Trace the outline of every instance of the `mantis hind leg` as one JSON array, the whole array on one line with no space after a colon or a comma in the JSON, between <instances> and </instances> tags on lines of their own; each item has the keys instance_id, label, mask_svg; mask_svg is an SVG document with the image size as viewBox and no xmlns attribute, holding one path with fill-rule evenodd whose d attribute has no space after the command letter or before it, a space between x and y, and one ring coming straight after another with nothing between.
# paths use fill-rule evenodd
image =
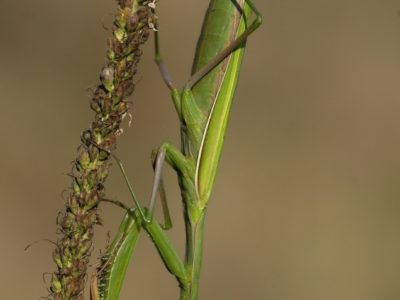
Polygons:
<instances>
[{"instance_id":1,"label":"mantis hind leg","mask_svg":"<svg viewBox=\"0 0 400 300\"><path fill-rule=\"evenodd\" d=\"M246 41L247 37L253 33L262 23L262 15L255 6L250 0L244 0L249 6L255 14L255 18L251 24L247 27L245 31L241 34L234 40L223 50L218 54L207 64L190 77L185 86L185 89L190 89L200 80L206 75L220 63L235 50L239 47Z\"/></svg>"}]
</instances>

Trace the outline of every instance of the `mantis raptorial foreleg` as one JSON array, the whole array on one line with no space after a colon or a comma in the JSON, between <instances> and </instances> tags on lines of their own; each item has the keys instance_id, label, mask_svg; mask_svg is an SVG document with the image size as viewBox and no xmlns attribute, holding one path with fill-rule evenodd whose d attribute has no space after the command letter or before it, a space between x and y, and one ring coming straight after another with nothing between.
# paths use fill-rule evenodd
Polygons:
<instances>
[{"instance_id":1,"label":"mantis raptorial foreleg","mask_svg":"<svg viewBox=\"0 0 400 300\"><path fill-rule=\"evenodd\" d=\"M170 143L164 143L162 146L153 151L152 157L157 157L157 161L159 164L159 169L156 168L155 174L160 173L161 166L165 161L176 171L186 187L189 187L186 189L187 195L183 198L188 200L188 203L185 203L188 209L192 210L193 206L195 203L195 188L193 184L194 180L193 174L195 174L195 161L191 158L187 157L178 149ZM153 206L156 199L154 196L152 200L149 207ZM154 179L156 180L160 180L162 176L155 176ZM154 187L158 185L155 180Z\"/></svg>"},{"instance_id":2,"label":"mantis raptorial foreleg","mask_svg":"<svg viewBox=\"0 0 400 300\"><path fill-rule=\"evenodd\" d=\"M149 209L143 208L137 200L130 182L122 162L115 156L114 156L120 168L124 178L131 193L131 195L137 205L138 214L131 214L131 218L136 218L140 217L141 221L141 226L145 229L156 246L157 249L167 268L178 280L184 286L187 282L187 276L184 265L179 255L165 233L163 227L168 227L168 223L169 213L163 212L167 217L165 221L166 224L162 227L157 222L153 220L153 216ZM182 155L178 150L173 151L173 146L166 144L157 152L159 153L155 161L155 173L151 199L150 200L150 204L154 209L156 196L159 187L160 186L162 166L164 161L165 156L170 157L170 153L174 154Z\"/></svg>"},{"instance_id":3,"label":"mantis raptorial foreleg","mask_svg":"<svg viewBox=\"0 0 400 300\"><path fill-rule=\"evenodd\" d=\"M152 218L157 197L157 192L159 192L161 197L161 203L163 208L165 224L163 229L169 229L168 225L171 225L171 223L168 206L162 179L162 170L165 160L179 173L185 176L193 171L189 168L195 164L188 159L175 147L172 144L166 143L159 148L154 150L152 154L152 158L154 171L154 178L153 183L152 194L150 199L149 208L150 218Z\"/></svg>"}]
</instances>

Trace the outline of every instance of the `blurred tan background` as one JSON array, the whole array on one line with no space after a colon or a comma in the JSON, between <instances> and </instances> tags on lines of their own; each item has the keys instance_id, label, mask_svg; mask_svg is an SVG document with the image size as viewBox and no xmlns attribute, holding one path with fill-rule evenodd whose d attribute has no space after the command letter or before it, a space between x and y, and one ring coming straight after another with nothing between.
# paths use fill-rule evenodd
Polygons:
<instances>
[{"instance_id":1,"label":"blurred tan background","mask_svg":"<svg viewBox=\"0 0 400 300\"><path fill-rule=\"evenodd\" d=\"M340 0L334 1L254 0L264 15L264 25L249 39L219 173L208 214L200 299L343 300L400 300L400 54L400 0ZM46 294L41 273L55 270L51 257L53 246L46 242L38 243L25 253L23 248L30 242L44 238L55 239L55 217L64 204L61 194L71 183L66 174L70 169L81 132L92 120L87 89L97 83L99 70L104 61L105 40L110 33L101 28L102 21L109 26L116 7L114 1L0 0L0 70L1 124L0 173L1 299L37 299ZM178 142L178 123L168 94L152 61L152 40L147 46L137 79L138 85L133 97L133 124L120 139L118 154L124 160L137 193L146 202L151 186L150 150L164 141ZM188 77L197 37L207 1L160 0L159 11L163 54L175 80L181 86ZM164 269L148 238L142 235L121 299L178 299L178 289L175 281ZM183 252L183 234L178 189L173 171L166 170L167 185L175 221L171 237ZM95 256L104 245L107 231L113 233L123 214L120 209L105 204L102 208L106 226L98 229ZM107 185L108 196L132 203L120 173L114 168Z\"/></svg>"}]
</instances>

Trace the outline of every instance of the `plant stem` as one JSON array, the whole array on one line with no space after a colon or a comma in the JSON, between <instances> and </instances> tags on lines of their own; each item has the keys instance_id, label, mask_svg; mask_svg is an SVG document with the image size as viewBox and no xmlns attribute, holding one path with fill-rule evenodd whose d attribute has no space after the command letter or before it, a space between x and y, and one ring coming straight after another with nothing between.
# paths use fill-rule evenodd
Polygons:
<instances>
[{"instance_id":1,"label":"plant stem","mask_svg":"<svg viewBox=\"0 0 400 300\"><path fill-rule=\"evenodd\" d=\"M147 40L151 32L150 23L153 27L157 20L153 9L143 0L118 0L119 6L113 23L112 36L108 39L107 54L107 60L100 73L100 82L94 90L90 105L95 114L94 119L88 129L84 130L81 136L81 143L71 173L72 181L70 193L64 211L57 220L59 236L56 248L53 252L53 259L58 269L52 273L49 298L56 300L75 300L83 298L86 279L86 274L92 249L95 225L102 223L98 211L98 205L105 196L104 185L108 175L110 164L110 155L116 148L117 137L122 134L121 123L128 111L129 104L126 100L134 91L134 79L142 53L141 47Z\"/></svg>"},{"instance_id":2,"label":"plant stem","mask_svg":"<svg viewBox=\"0 0 400 300\"><path fill-rule=\"evenodd\" d=\"M197 300L198 296L200 274L201 270L202 259L203 249L204 229L204 225L206 213L206 210L203 210L201 214L199 219L194 223L190 222L189 218L186 219L186 268L190 274L190 282L188 286L181 288L181 295L180 300Z\"/></svg>"}]
</instances>

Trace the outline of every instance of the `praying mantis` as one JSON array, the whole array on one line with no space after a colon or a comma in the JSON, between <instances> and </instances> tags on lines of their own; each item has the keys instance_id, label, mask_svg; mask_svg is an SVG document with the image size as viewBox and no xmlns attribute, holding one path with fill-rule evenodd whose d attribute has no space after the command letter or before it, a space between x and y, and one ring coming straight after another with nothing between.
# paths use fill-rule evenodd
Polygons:
<instances>
[{"instance_id":1,"label":"praying mantis","mask_svg":"<svg viewBox=\"0 0 400 300\"><path fill-rule=\"evenodd\" d=\"M172 100L180 121L181 145L180 149L168 143L164 143L152 153L153 168L155 173L149 205L145 208L137 199L122 162L114 156L126 182L135 203L135 208L126 208L127 212L114 240L101 260L100 265L92 278L91 289L91 300L118 300L126 270L132 256L140 232L143 228L153 241L165 265L171 274L175 276L181 289L180 300L196 300L198 296L199 280L201 267L204 224L207 207L216 175L228 123L230 110L236 86L247 37L262 24L262 16L250 0L211 0L204 21L197 47L191 75L181 92L176 88L161 56L158 32L155 28L155 59L163 79L170 91ZM178 176L184 210L186 241L186 251L184 259L180 257L164 231L172 226L162 180L162 169L165 161L175 170ZM161 225L153 219L156 200L158 193L161 197L165 224ZM155 8L155 1L146 4Z\"/></svg>"}]
</instances>

